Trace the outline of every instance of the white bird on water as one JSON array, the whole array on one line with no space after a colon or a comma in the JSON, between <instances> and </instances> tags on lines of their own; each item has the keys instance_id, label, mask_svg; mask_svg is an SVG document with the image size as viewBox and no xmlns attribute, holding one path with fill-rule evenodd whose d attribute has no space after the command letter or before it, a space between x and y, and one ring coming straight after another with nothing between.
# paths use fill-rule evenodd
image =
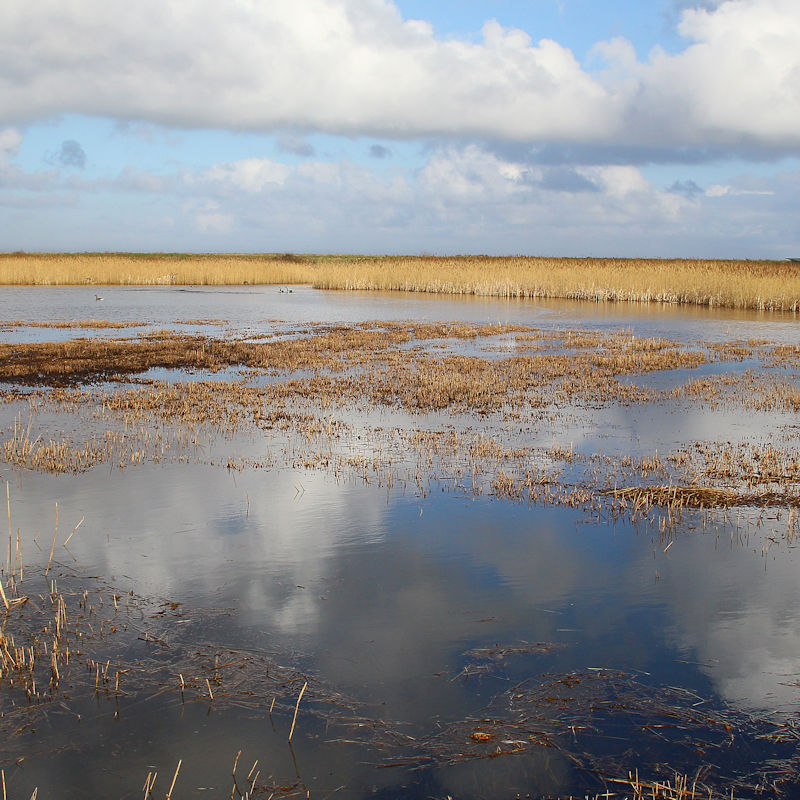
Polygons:
<instances>
[{"instance_id":1,"label":"white bird on water","mask_svg":"<svg viewBox=\"0 0 800 800\"><path fill-rule=\"evenodd\" d=\"M96 301L102 301L103 299L104 298L98 295L96 293L95 296Z\"/></svg>"}]
</instances>

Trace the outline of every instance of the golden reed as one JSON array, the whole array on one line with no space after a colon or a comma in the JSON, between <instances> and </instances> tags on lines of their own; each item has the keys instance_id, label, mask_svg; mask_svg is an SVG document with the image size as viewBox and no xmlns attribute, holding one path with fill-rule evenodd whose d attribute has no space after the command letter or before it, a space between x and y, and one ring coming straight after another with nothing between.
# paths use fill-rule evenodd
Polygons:
<instances>
[{"instance_id":1,"label":"golden reed","mask_svg":"<svg viewBox=\"0 0 800 800\"><path fill-rule=\"evenodd\" d=\"M379 290L524 298L561 298L578 300L684 304L742 309L797 312L800 308L800 265L791 262L676 259L628 259L460 256L446 257L311 255L47 254L0 254L0 285L172 285L305 284L324 289Z\"/></svg>"}]
</instances>

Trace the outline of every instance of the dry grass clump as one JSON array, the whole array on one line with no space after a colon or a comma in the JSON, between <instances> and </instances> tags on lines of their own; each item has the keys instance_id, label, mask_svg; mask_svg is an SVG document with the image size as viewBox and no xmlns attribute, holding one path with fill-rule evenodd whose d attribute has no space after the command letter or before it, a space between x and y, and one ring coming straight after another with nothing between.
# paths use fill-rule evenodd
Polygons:
<instances>
[{"instance_id":1,"label":"dry grass clump","mask_svg":"<svg viewBox=\"0 0 800 800\"><path fill-rule=\"evenodd\" d=\"M29 321L14 320L0 323L1 328L23 328L28 327L32 328L71 329L89 330L120 329L135 327L145 327L149 323L138 321L122 321L118 322L96 319L81 320Z\"/></svg>"},{"instance_id":2,"label":"dry grass clump","mask_svg":"<svg viewBox=\"0 0 800 800\"><path fill-rule=\"evenodd\" d=\"M786 487L800 483L800 451L796 446L782 447L773 442L761 443L747 441L734 444L730 442L699 442L686 452L687 460L691 461L694 473L709 479L744 485L749 488L762 485L774 485Z\"/></svg>"},{"instance_id":3,"label":"dry grass clump","mask_svg":"<svg viewBox=\"0 0 800 800\"><path fill-rule=\"evenodd\" d=\"M740 492L728 489L705 486L668 486L637 486L615 489L608 492L618 504L618 508L627 509L631 504L634 514L638 515L638 509L648 510L654 506L661 506L678 513L685 508L729 508L735 506L754 506L758 507L775 506L796 508L800 506L800 496L796 493L768 491L757 492Z\"/></svg>"},{"instance_id":4,"label":"dry grass clump","mask_svg":"<svg viewBox=\"0 0 800 800\"><path fill-rule=\"evenodd\" d=\"M697 781L690 778L686 775L675 775L674 780L656 781L642 780L637 772L629 774L628 778L624 779L611 778L608 782L620 785L620 791L625 793L631 800L735 800L734 790L715 791L711 788L699 785ZM595 800L617 796L617 793L606 792L602 795L596 795ZM632 794L627 795L629 790Z\"/></svg>"},{"instance_id":5,"label":"dry grass clump","mask_svg":"<svg viewBox=\"0 0 800 800\"><path fill-rule=\"evenodd\" d=\"M743 372L717 375L690 380L675 388L661 393L664 400L686 400L696 403L701 402L716 407L723 404L735 404L748 409L764 412L786 412L797 413L800 409L800 388L795 377L781 374L769 374L762 370L747 369ZM771 354L767 353L764 358L769 359Z\"/></svg>"},{"instance_id":6,"label":"dry grass clump","mask_svg":"<svg viewBox=\"0 0 800 800\"><path fill-rule=\"evenodd\" d=\"M73 473L86 471L107 459L108 449L100 447L96 441L87 442L81 446L75 446L69 439L63 438L57 441L52 439L46 442L34 441L13 438L3 444L3 457L7 463L41 471L55 473Z\"/></svg>"},{"instance_id":7,"label":"dry grass clump","mask_svg":"<svg viewBox=\"0 0 800 800\"><path fill-rule=\"evenodd\" d=\"M324 289L381 290L525 298L560 298L609 302L651 302L796 312L800 306L800 267L790 262L671 259L597 259L464 256L458 257L354 256L113 254L0 254L0 284L40 285L115 284L163 285L188 284L310 284Z\"/></svg>"}]
</instances>

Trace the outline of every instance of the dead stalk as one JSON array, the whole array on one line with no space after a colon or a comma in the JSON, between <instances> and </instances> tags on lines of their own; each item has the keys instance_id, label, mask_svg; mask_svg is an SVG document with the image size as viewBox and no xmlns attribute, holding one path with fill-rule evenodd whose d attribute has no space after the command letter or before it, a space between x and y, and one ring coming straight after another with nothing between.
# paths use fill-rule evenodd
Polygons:
<instances>
[{"instance_id":1,"label":"dead stalk","mask_svg":"<svg viewBox=\"0 0 800 800\"><path fill-rule=\"evenodd\" d=\"M298 697L291 727L288 738L288 741L291 742L295 726L299 708L300 702L308 684L305 682L300 692Z\"/></svg>"},{"instance_id":2,"label":"dead stalk","mask_svg":"<svg viewBox=\"0 0 800 800\"><path fill-rule=\"evenodd\" d=\"M55 508L55 525L53 538L47 566L45 572L45 577L49 572L49 571L54 551L57 533L58 533L58 504L56 501Z\"/></svg>"},{"instance_id":3,"label":"dead stalk","mask_svg":"<svg viewBox=\"0 0 800 800\"><path fill-rule=\"evenodd\" d=\"M84 523L85 517L82 518L73 529L72 531L63 544L65 548L79 527Z\"/></svg>"},{"instance_id":4,"label":"dead stalk","mask_svg":"<svg viewBox=\"0 0 800 800\"><path fill-rule=\"evenodd\" d=\"M171 800L172 792L176 782L180 768L183 760L179 759L176 768L172 781L170 788L166 796L166 800Z\"/></svg>"}]
</instances>

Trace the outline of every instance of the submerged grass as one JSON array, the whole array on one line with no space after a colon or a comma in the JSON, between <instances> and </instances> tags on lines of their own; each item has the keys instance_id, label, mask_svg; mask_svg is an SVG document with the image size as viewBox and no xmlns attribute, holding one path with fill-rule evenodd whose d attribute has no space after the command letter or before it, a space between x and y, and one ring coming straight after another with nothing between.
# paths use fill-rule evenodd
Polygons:
<instances>
[{"instance_id":1,"label":"submerged grass","mask_svg":"<svg viewBox=\"0 0 800 800\"><path fill-rule=\"evenodd\" d=\"M651 302L793 312L800 310L800 265L788 262L682 259L555 258L466 256L438 257L265 254L254 255L146 254L20 254L0 254L0 285L169 285L308 284L324 289L379 290L520 298L562 298L596 301Z\"/></svg>"}]
</instances>

